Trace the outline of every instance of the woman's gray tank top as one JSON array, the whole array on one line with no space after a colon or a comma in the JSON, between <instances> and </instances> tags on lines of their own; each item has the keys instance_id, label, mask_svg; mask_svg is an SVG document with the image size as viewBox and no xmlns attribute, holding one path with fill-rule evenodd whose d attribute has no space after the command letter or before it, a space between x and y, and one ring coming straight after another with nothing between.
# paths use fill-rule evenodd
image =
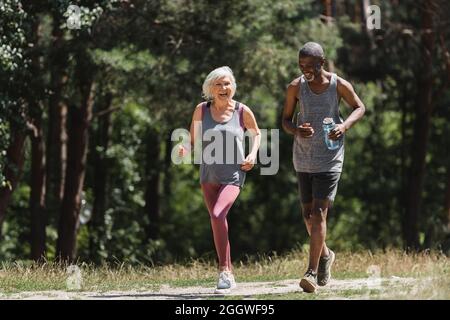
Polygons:
<instances>
[{"instance_id":1,"label":"woman's gray tank top","mask_svg":"<svg viewBox=\"0 0 450 320\"><path fill-rule=\"evenodd\" d=\"M246 175L245 171L241 170L240 167L244 159L244 138L243 109L239 102L236 102L235 108L231 119L222 123L217 122L212 118L211 111L211 102L202 104L202 160L200 166L200 183L232 184L242 187L244 183Z\"/></svg>"}]
</instances>

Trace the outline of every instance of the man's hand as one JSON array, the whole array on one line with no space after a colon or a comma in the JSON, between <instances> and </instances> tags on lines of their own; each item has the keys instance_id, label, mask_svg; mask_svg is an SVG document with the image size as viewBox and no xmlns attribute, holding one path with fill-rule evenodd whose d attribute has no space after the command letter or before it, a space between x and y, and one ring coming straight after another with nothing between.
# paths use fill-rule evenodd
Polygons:
<instances>
[{"instance_id":1,"label":"man's hand","mask_svg":"<svg viewBox=\"0 0 450 320\"><path fill-rule=\"evenodd\" d=\"M329 136L328 134L329 139L333 140L337 140L341 137L343 136L346 131L347 130L344 124L336 124L334 129L331 132L330 130Z\"/></svg>"},{"instance_id":2,"label":"man's hand","mask_svg":"<svg viewBox=\"0 0 450 320\"><path fill-rule=\"evenodd\" d=\"M297 131L302 138L308 138L312 137L314 133L314 129L312 128L310 123L302 123L297 129Z\"/></svg>"}]
</instances>

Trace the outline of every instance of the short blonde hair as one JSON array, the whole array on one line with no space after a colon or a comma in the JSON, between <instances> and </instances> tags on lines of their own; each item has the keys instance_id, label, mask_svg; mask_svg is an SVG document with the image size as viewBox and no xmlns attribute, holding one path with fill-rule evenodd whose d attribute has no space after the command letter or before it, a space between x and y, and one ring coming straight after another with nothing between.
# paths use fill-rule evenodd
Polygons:
<instances>
[{"instance_id":1,"label":"short blonde hair","mask_svg":"<svg viewBox=\"0 0 450 320\"><path fill-rule=\"evenodd\" d=\"M232 70L227 66L224 66L217 68L210 72L206 78L203 84L202 89L203 94L202 95L205 99L210 100L214 99L213 98L211 91L211 87L213 86L213 82L218 79L225 77L229 77L231 81L232 88L232 92L231 97L233 97L236 91L236 83Z\"/></svg>"}]
</instances>

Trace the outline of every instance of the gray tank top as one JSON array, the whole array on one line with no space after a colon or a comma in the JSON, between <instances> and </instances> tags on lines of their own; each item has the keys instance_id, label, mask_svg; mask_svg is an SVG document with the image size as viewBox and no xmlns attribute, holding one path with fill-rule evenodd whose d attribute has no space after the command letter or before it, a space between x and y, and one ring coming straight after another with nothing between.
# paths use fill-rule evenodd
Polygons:
<instances>
[{"instance_id":1,"label":"gray tank top","mask_svg":"<svg viewBox=\"0 0 450 320\"><path fill-rule=\"evenodd\" d=\"M333 118L335 123L342 123L343 119L340 117L339 108L339 104L337 96L337 78L336 74L332 74L329 86L323 93L319 94L312 92L306 80L301 75L300 82L300 88L298 96L299 101L300 111L297 115L297 124L309 122L315 131L311 138L302 138L296 134L293 145L293 161L294 167L297 172L306 172L310 173L327 172L342 172L342 168L344 159L344 141L341 141L341 147L335 150L329 150L326 146L324 139L325 135L322 125L323 119L329 117Z\"/></svg>"},{"instance_id":2,"label":"gray tank top","mask_svg":"<svg viewBox=\"0 0 450 320\"><path fill-rule=\"evenodd\" d=\"M242 187L247 173L239 168L244 159L244 140L243 109L237 101L231 120L221 123L217 122L212 118L211 111L211 102L202 104L202 160L200 166L200 183L230 184ZM219 135L223 143L214 143Z\"/></svg>"}]
</instances>

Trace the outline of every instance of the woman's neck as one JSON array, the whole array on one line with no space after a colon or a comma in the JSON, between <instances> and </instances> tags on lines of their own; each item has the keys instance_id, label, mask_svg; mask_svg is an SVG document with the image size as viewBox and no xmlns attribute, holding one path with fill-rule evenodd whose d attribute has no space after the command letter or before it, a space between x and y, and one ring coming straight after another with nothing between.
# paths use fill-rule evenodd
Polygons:
<instances>
[{"instance_id":1,"label":"woman's neck","mask_svg":"<svg viewBox=\"0 0 450 320\"><path fill-rule=\"evenodd\" d=\"M212 103L212 108L213 106L216 110L223 111L227 110L229 107L233 106L233 102L232 100L222 101L213 100Z\"/></svg>"}]
</instances>

